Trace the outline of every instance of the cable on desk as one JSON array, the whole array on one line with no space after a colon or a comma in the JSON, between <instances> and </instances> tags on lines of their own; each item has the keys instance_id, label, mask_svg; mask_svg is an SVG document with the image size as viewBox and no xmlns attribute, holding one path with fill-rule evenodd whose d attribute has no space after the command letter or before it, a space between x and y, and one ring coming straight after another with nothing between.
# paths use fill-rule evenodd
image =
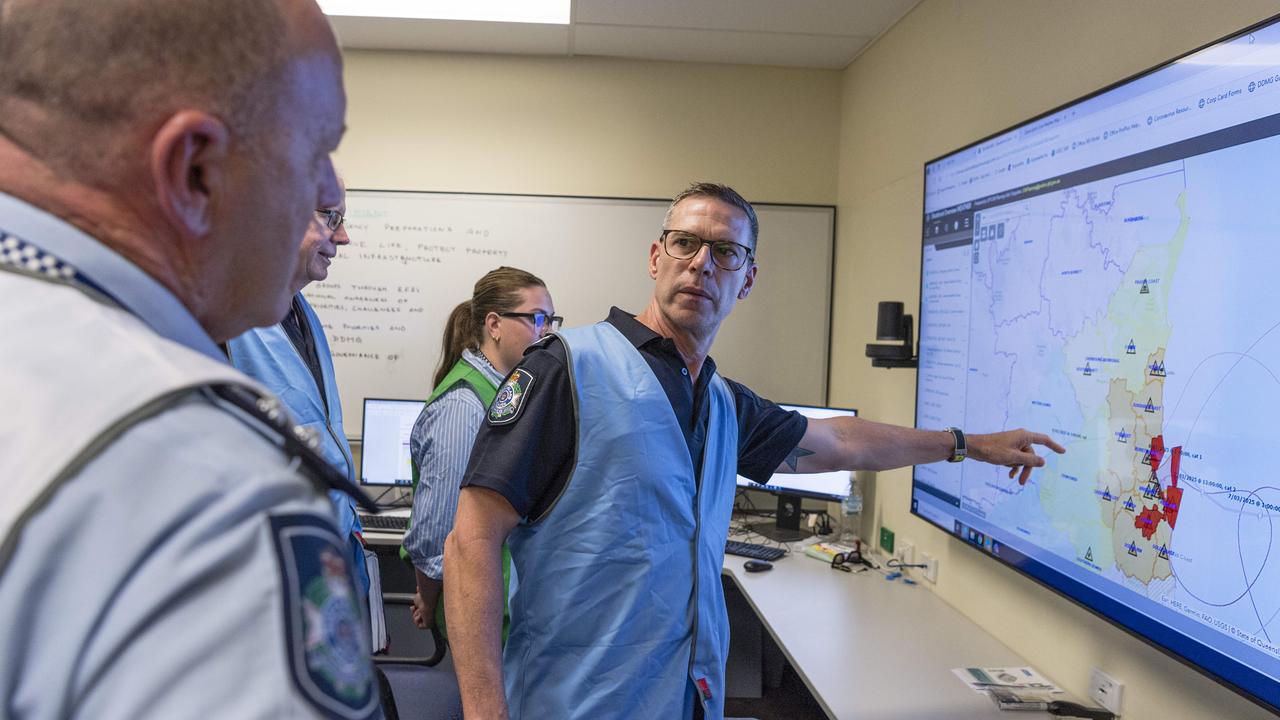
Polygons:
<instances>
[{"instance_id":1,"label":"cable on desk","mask_svg":"<svg viewBox=\"0 0 1280 720\"><path fill-rule=\"evenodd\" d=\"M751 525L739 520L737 525L731 523L728 538L761 545L768 547L776 547L784 551L783 558L793 553L789 544L775 540L752 530Z\"/></svg>"},{"instance_id":2,"label":"cable on desk","mask_svg":"<svg viewBox=\"0 0 1280 720\"><path fill-rule=\"evenodd\" d=\"M754 531L751 524L742 519L740 515L735 515L731 520L727 539L737 540L756 544L768 547L776 547L784 551L784 558L792 553L792 547L787 543L778 541Z\"/></svg>"},{"instance_id":3,"label":"cable on desk","mask_svg":"<svg viewBox=\"0 0 1280 720\"><path fill-rule=\"evenodd\" d=\"M753 501L747 493L747 488L740 487L736 490L734 502L734 512L753 513L758 512L756 507ZM739 500L745 501L749 508L743 508L738 505Z\"/></svg>"},{"instance_id":4,"label":"cable on desk","mask_svg":"<svg viewBox=\"0 0 1280 720\"><path fill-rule=\"evenodd\" d=\"M1115 715L1109 711L1102 708L1091 708L1077 703L1065 701L1055 701L1048 704L1047 710L1050 714L1067 717L1087 718L1093 720L1114 720Z\"/></svg>"},{"instance_id":5,"label":"cable on desk","mask_svg":"<svg viewBox=\"0 0 1280 720\"><path fill-rule=\"evenodd\" d=\"M391 504L383 505L382 500L390 493L398 489L398 486L389 486L373 498L373 502L381 509L388 507L394 507L397 505Z\"/></svg>"}]
</instances>

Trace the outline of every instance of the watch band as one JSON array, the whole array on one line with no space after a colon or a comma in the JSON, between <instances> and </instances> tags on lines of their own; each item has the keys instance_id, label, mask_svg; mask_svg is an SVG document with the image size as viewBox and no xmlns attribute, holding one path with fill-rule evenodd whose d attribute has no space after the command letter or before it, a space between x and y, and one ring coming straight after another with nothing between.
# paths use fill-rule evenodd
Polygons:
<instances>
[{"instance_id":1,"label":"watch band","mask_svg":"<svg viewBox=\"0 0 1280 720\"><path fill-rule=\"evenodd\" d=\"M947 461L953 463L957 463L963 461L967 456L967 445L965 435L961 429L954 427L950 427L946 430L951 433L954 439L954 449Z\"/></svg>"}]
</instances>

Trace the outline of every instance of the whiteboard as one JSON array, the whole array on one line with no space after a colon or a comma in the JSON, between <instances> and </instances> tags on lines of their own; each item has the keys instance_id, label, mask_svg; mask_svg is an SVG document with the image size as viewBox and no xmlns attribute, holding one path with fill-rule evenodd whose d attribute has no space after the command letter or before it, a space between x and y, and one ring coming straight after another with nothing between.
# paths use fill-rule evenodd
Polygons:
<instances>
[{"instance_id":1,"label":"whiteboard","mask_svg":"<svg viewBox=\"0 0 1280 720\"><path fill-rule=\"evenodd\" d=\"M646 262L650 245L660 232L667 200L353 190L348 191L347 227L352 243L340 249L326 281L309 285L303 292L321 319L332 351L347 435L359 438L364 398L426 399L439 358L444 324L453 306L470 297L475 280L501 264L526 269L544 280L567 327L604 320L612 304L635 314L644 308L653 292ZM781 402L822 405L826 399L835 209L830 206L755 204L760 224L757 281L749 297L738 304L721 328L711 352L721 374L745 384L764 397Z\"/></svg>"}]
</instances>

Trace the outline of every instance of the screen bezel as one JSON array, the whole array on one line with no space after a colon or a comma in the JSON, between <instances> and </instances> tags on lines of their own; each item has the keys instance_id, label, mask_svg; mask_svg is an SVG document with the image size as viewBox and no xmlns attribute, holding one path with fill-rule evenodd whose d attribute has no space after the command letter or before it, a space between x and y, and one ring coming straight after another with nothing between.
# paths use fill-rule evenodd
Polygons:
<instances>
[{"instance_id":1,"label":"screen bezel","mask_svg":"<svg viewBox=\"0 0 1280 720\"><path fill-rule=\"evenodd\" d=\"M1111 599L1102 593L1041 563L1031 560L1020 561L993 553L935 522L918 511L915 497L916 471L912 467L911 514L960 541L964 545L1011 568L1170 657L1273 713L1280 713L1280 705L1251 690L1236 680L1254 678L1253 687L1275 683L1267 676L1183 633L1171 630L1168 626L1148 618L1139 611ZM1079 97L985 136L925 162L922 171L926 176L930 166L1005 134L1122 87L1171 66L1192 55L1247 35L1261 28L1280 23L1280 14L1276 14ZM927 217L924 209L927 202L927 185L921 182L921 247L917 311L916 316L923 331L924 276L923 272ZM1219 657L1217 668L1211 668L1191 658ZM914 423L919 424L919 376L917 372ZM1124 624L1119 617L1129 617L1132 624ZM1228 677L1222 670L1232 671Z\"/></svg>"},{"instance_id":2,"label":"screen bezel","mask_svg":"<svg viewBox=\"0 0 1280 720\"><path fill-rule=\"evenodd\" d=\"M366 449L365 439L367 432L368 406L370 402L391 402L420 403L425 408L426 401L406 398L377 398L367 397L362 399L361 434L359 441L361 451L357 477L360 486L364 487L385 488L394 488L399 487L403 488L412 487L412 481L406 484L394 483L366 482L364 472Z\"/></svg>"}]
</instances>

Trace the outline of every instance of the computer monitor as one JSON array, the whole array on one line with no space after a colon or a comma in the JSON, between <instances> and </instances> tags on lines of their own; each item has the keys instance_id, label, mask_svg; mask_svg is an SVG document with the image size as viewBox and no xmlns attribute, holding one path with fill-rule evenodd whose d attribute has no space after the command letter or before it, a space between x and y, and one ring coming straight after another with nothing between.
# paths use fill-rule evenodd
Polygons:
<instances>
[{"instance_id":1,"label":"computer monitor","mask_svg":"<svg viewBox=\"0 0 1280 720\"><path fill-rule=\"evenodd\" d=\"M851 473L847 471L818 473L775 473L764 485L738 475L737 486L749 489L767 491L777 495L778 502L775 522L758 524L753 529L759 533L780 541L794 541L809 535L799 529L801 500L807 498L838 502L847 497ZM820 419L836 417L856 417L856 409L784 404L779 404L783 409L797 412L809 419Z\"/></svg>"},{"instance_id":2,"label":"computer monitor","mask_svg":"<svg viewBox=\"0 0 1280 720\"><path fill-rule=\"evenodd\" d=\"M917 425L935 431L954 424L977 432L1024 426L1046 433L1067 448L1021 484L1001 467L970 462L915 467L911 511L987 557L1004 562L1273 711L1280 711L1280 493L1274 469L1276 411L1280 404L1280 338L1276 193L1280 178L1280 24L1278 17L925 164Z\"/></svg>"},{"instance_id":3,"label":"computer monitor","mask_svg":"<svg viewBox=\"0 0 1280 720\"><path fill-rule=\"evenodd\" d=\"M362 424L360 482L365 485L382 486L408 486L412 484L410 436L414 424L426 403L422 400L364 398Z\"/></svg>"}]
</instances>

